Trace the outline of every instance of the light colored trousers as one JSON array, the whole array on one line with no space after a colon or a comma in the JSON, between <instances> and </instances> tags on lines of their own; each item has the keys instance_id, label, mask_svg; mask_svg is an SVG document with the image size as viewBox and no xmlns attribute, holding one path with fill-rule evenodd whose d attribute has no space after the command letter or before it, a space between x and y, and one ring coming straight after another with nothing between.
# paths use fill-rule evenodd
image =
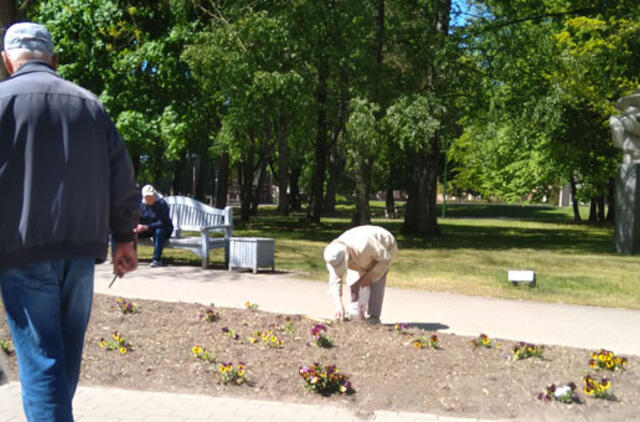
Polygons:
<instances>
[{"instance_id":1,"label":"light colored trousers","mask_svg":"<svg viewBox=\"0 0 640 422\"><path fill-rule=\"evenodd\" d=\"M367 305L367 313L369 317L379 318L381 314L381 310L383 301L386 282L388 272L385 272L385 274L368 288L369 292L369 297ZM349 284L349 280L356 280L360 278L359 272L348 269L347 272L347 284ZM360 289L361 293L364 289Z\"/></svg>"}]
</instances>

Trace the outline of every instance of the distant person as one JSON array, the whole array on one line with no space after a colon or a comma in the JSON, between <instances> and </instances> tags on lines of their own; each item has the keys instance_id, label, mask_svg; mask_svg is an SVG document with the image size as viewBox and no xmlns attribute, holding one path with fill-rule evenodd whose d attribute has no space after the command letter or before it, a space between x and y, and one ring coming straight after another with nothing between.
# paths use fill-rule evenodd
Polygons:
<instances>
[{"instance_id":1,"label":"distant person","mask_svg":"<svg viewBox=\"0 0 640 422\"><path fill-rule=\"evenodd\" d=\"M329 288L336 308L335 317L340 320L345 318L345 308L342 298L342 284L344 280L350 289L351 309L352 316L364 317L364 309L357 307L362 288L369 287L369 298L366 304L368 316L368 322L376 323L380 322L380 318L385 286L388 271L398 251L396 241L393 235L381 226L365 225L356 227L346 231L326 247L324 251L324 258L329 274ZM359 315L352 315L356 308Z\"/></svg>"},{"instance_id":2,"label":"distant person","mask_svg":"<svg viewBox=\"0 0 640 422\"><path fill-rule=\"evenodd\" d=\"M166 201L160 197L152 185L145 185L142 189L142 196L143 200L140 206L140 221L134 231L139 238L152 237L154 241L154 249L151 267L163 267L162 254L165 241L170 237L173 231L173 225L170 216L169 207Z\"/></svg>"},{"instance_id":3,"label":"distant person","mask_svg":"<svg viewBox=\"0 0 640 422\"><path fill-rule=\"evenodd\" d=\"M135 184L133 168L124 144L113 123L96 97L84 89L63 79L56 73L57 61L51 36L44 26L28 22L11 25L4 34L2 58L10 77L0 84L0 223L0 290L17 358L24 410L28 421L73 422L72 401L79 378L85 333L91 312L95 263L105 261L110 228L115 240L114 273L121 277L136 268L137 260L133 245L133 230L138 221L140 196Z\"/></svg>"}]
</instances>

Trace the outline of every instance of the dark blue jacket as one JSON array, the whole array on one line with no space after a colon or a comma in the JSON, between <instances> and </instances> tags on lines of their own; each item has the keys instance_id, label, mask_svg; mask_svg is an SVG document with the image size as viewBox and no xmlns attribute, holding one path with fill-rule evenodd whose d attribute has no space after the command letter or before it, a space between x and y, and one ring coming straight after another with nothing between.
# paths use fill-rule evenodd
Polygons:
<instances>
[{"instance_id":1,"label":"dark blue jacket","mask_svg":"<svg viewBox=\"0 0 640 422\"><path fill-rule=\"evenodd\" d=\"M153 232L156 228L163 227L167 230L166 237L170 236L173 230L173 225L170 216L168 203L163 198L157 197L156 200L152 206L147 205L144 201L140 206L140 224L148 225L148 231Z\"/></svg>"},{"instance_id":2,"label":"dark blue jacket","mask_svg":"<svg viewBox=\"0 0 640 422\"><path fill-rule=\"evenodd\" d=\"M0 268L8 268L43 260L79 257L93 257L100 261L106 258L108 236L110 228L117 242L133 241L133 229L138 222L140 195L135 185L133 168L124 144L113 123L96 97L84 89L59 77L55 71L44 62L30 61L21 66L10 78L0 84Z\"/></svg>"}]
</instances>

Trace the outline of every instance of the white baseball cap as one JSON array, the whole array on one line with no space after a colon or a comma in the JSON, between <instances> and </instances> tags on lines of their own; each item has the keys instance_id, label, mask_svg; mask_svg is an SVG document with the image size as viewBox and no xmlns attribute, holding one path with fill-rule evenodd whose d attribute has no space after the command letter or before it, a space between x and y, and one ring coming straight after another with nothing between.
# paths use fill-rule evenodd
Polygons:
<instances>
[{"instance_id":1,"label":"white baseball cap","mask_svg":"<svg viewBox=\"0 0 640 422\"><path fill-rule=\"evenodd\" d=\"M144 197L148 196L152 196L156 195L156 191L152 185L148 184L149 185L145 185L142 189L142 196Z\"/></svg>"},{"instance_id":2,"label":"white baseball cap","mask_svg":"<svg viewBox=\"0 0 640 422\"><path fill-rule=\"evenodd\" d=\"M340 243L332 242L325 248L323 256L326 263L327 269L329 272L329 281L342 279L347 271L346 246Z\"/></svg>"}]
</instances>

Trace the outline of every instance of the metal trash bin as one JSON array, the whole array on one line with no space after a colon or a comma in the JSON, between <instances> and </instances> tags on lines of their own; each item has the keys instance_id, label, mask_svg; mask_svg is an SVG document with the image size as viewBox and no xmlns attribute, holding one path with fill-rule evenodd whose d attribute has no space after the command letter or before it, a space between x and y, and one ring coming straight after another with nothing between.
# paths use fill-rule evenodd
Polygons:
<instances>
[{"instance_id":1,"label":"metal trash bin","mask_svg":"<svg viewBox=\"0 0 640 422\"><path fill-rule=\"evenodd\" d=\"M274 272L275 268L274 256L275 244L274 238L240 237L231 237L229 247L229 272L234 268L247 268L252 269L253 273L257 273L259 268L270 267Z\"/></svg>"}]
</instances>

